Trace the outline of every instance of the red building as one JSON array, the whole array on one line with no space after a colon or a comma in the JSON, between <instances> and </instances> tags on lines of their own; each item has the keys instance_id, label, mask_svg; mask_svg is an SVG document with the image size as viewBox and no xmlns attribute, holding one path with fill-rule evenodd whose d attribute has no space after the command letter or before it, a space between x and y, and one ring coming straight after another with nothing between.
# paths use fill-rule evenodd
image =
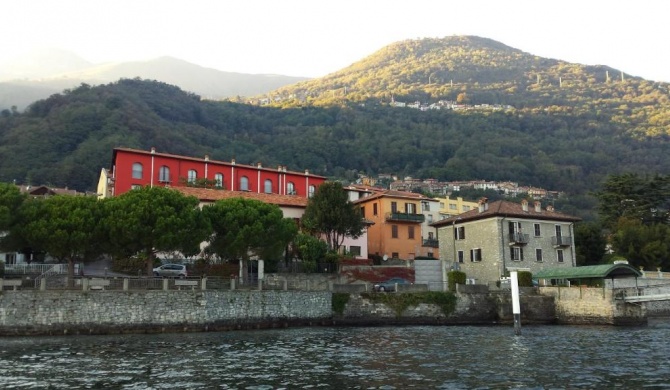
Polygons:
<instances>
[{"instance_id":1,"label":"red building","mask_svg":"<svg viewBox=\"0 0 670 390\"><path fill-rule=\"evenodd\" d=\"M154 148L150 151L121 148L114 148L111 171L103 170L98 187L99 196L116 196L138 187L159 185L172 187L201 186L236 191L285 195L293 195L306 198L311 197L319 185L325 181L326 177L310 174L307 170L303 172L287 171L285 166L279 166L275 169L262 167L260 162L256 166L237 164L234 159L230 162L210 160L207 154L203 159L156 152Z\"/></svg>"}]
</instances>

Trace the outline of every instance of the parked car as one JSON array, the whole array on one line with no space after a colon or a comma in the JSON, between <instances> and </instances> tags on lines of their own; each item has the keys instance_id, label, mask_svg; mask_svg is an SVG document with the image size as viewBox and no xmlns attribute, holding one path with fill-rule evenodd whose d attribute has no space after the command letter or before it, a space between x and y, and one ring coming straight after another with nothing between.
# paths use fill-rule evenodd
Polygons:
<instances>
[{"instance_id":1,"label":"parked car","mask_svg":"<svg viewBox=\"0 0 670 390\"><path fill-rule=\"evenodd\" d=\"M154 268L153 272L155 276L164 277L173 277L184 278L188 276L188 273L185 265L181 264L165 264L161 266Z\"/></svg>"},{"instance_id":2,"label":"parked car","mask_svg":"<svg viewBox=\"0 0 670 390\"><path fill-rule=\"evenodd\" d=\"M408 285L412 283L405 279L399 277L395 277L385 281L377 283L373 286L375 291L384 292L391 292L396 291L396 285Z\"/></svg>"}]
</instances>

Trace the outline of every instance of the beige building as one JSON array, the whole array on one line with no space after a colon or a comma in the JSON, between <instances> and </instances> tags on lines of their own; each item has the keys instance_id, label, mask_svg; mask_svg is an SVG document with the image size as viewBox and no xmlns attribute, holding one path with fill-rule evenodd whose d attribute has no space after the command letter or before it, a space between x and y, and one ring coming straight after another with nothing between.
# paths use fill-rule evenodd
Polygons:
<instances>
[{"instance_id":1,"label":"beige building","mask_svg":"<svg viewBox=\"0 0 670 390\"><path fill-rule=\"evenodd\" d=\"M509 276L509 268L522 268L534 273L545 268L572 267L576 266L576 259L574 241L574 224L579 218L557 212L551 206L543 209L537 200L532 206L525 200L520 204L507 201L497 201L490 204L484 197L473 210L441 220L432 224L438 231L440 258L450 263L452 268L464 271L470 283L485 284L494 283L502 277Z\"/></svg>"},{"instance_id":2,"label":"beige building","mask_svg":"<svg viewBox=\"0 0 670 390\"><path fill-rule=\"evenodd\" d=\"M455 199L451 199L448 196L443 198L439 197L435 198L439 203L439 212L442 218L446 218L463 213L469 211L478 207L478 202L465 201L462 197L458 197Z\"/></svg>"}]
</instances>

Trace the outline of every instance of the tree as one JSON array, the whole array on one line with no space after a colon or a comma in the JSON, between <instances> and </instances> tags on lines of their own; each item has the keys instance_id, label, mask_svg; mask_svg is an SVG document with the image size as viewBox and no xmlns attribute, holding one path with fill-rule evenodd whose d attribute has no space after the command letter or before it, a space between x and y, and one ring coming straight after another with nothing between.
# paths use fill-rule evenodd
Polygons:
<instances>
[{"instance_id":1,"label":"tree","mask_svg":"<svg viewBox=\"0 0 670 390\"><path fill-rule=\"evenodd\" d=\"M165 251L179 251L185 256L195 255L201 251L199 246L210 234L211 228L198 207L199 200L194 197L186 197L176 190L160 187L145 187L132 190L118 197L108 199L106 203L106 217L104 223L109 236L109 253L119 256L128 256L140 254L146 257L146 265L147 275L152 275L154 263L155 253Z\"/></svg>"},{"instance_id":2,"label":"tree","mask_svg":"<svg viewBox=\"0 0 670 390\"><path fill-rule=\"evenodd\" d=\"M316 191L313 197L309 199L302 221L303 225L308 232L325 236L328 246L330 250L337 251L341 245L345 237L358 238L364 233L364 223L359 209L352 204L348 199L347 194L342 187L342 183L332 181L321 184Z\"/></svg>"},{"instance_id":3,"label":"tree","mask_svg":"<svg viewBox=\"0 0 670 390\"><path fill-rule=\"evenodd\" d=\"M45 199L32 199L24 203L20 215L20 234L31 248L38 248L61 262L66 262L68 266L69 283L73 282L75 261L83 262L93 260L103 252L100 243L103 239L103 231L100 224L102 210L96 197L56 195Z\"/></svg>"},{"instance_id":4,"label":"tree","mask_svg":"<svg viewBox=\"0 0 670 390\"><path fill-rule=\"evenodd\" d=\"M670 268L670 227L662 224L657 224L649 226L644 224L638 220L631 220L621 219L617 227L616 232L612 237L612 244L616 253L627 259L632 266L654 270L657 266L666 269Z\"/></svg>"},{"instance_id":5,"label":"tree","mask_svg":"<svg viewBox=\"0 0 670 390\"><path fill-rule=\"evenodd\" d=\"M577 266L596 265L601 263L604 256L607 243L600 224L594 222L580 223L575 226L575 241Z\"/></svg>"},{"instance_id":6,"label":"tree","mask_svg":"<svg viewBox=\"0 0 670 390\"><path fill-rule=\"evenodd\" d=\"M0 235L0 248L8 250L14 250L18 249L15 244L16 242L15 238L12 234L12 230L18 221L18 211L26 198L24 194L21 193L18 187L12 184L4 183L0 183L0 232L5 233Z\"/></svg>"},{"instance_id":7,"label":"tree","mask_svg":"<svg viewBox=\"0 0 670 390\"><path fill-rule=\"evenodd\" d=\"M233 261L238 260L248 261L252 256L257 256L262 259L278 258L297 233L297 226L291 218L284 218L281 210L278 206L265 203L255 200L240 198L233 198L219 201L203 208L203 213L211 225L212 233L209 239L208 250L217 254L220 258Z\"/></svg>"},{"instance_id":8,"label":"tree","mask_svg":"<svg viewBox=\"0 0 670 390\"><path fill-rule=\"evenodd\" d=\"M328 251L328 246L324 241L316 237L300 232L296 237L292 245L295 256L301 260L303 264L303 269L307 272L315 270L317 262L325 258Z\"/></svg>"}]
</instances>

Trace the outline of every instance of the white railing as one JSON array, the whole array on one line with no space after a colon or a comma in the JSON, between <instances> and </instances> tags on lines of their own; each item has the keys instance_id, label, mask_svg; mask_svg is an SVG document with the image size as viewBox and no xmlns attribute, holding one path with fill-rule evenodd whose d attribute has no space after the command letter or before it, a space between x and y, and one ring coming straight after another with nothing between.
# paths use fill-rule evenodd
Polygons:
<instances>
[{"instance_id":1,"label":"white railing","mask_svg":"<svg viewBox=\"0 0 670 390\"><path fill-rule=\"evenodd\" d=\"M51 269L56 266L61 266L64 264L13 264L9 265L5 265L5 273L22 274L43 274Z\"/></svg>"},{"instance_id":2,"label":"white railing","mask_svg":"<svg viewBox=\"0 0 670 390\"><path fill-rule=\"evenodd\" d=\"M67 264L52 264L51 267L35 278L35 288L40 288L41 280L53 275L63 274L67 273Z\"/></svg>"}]
</instances>

